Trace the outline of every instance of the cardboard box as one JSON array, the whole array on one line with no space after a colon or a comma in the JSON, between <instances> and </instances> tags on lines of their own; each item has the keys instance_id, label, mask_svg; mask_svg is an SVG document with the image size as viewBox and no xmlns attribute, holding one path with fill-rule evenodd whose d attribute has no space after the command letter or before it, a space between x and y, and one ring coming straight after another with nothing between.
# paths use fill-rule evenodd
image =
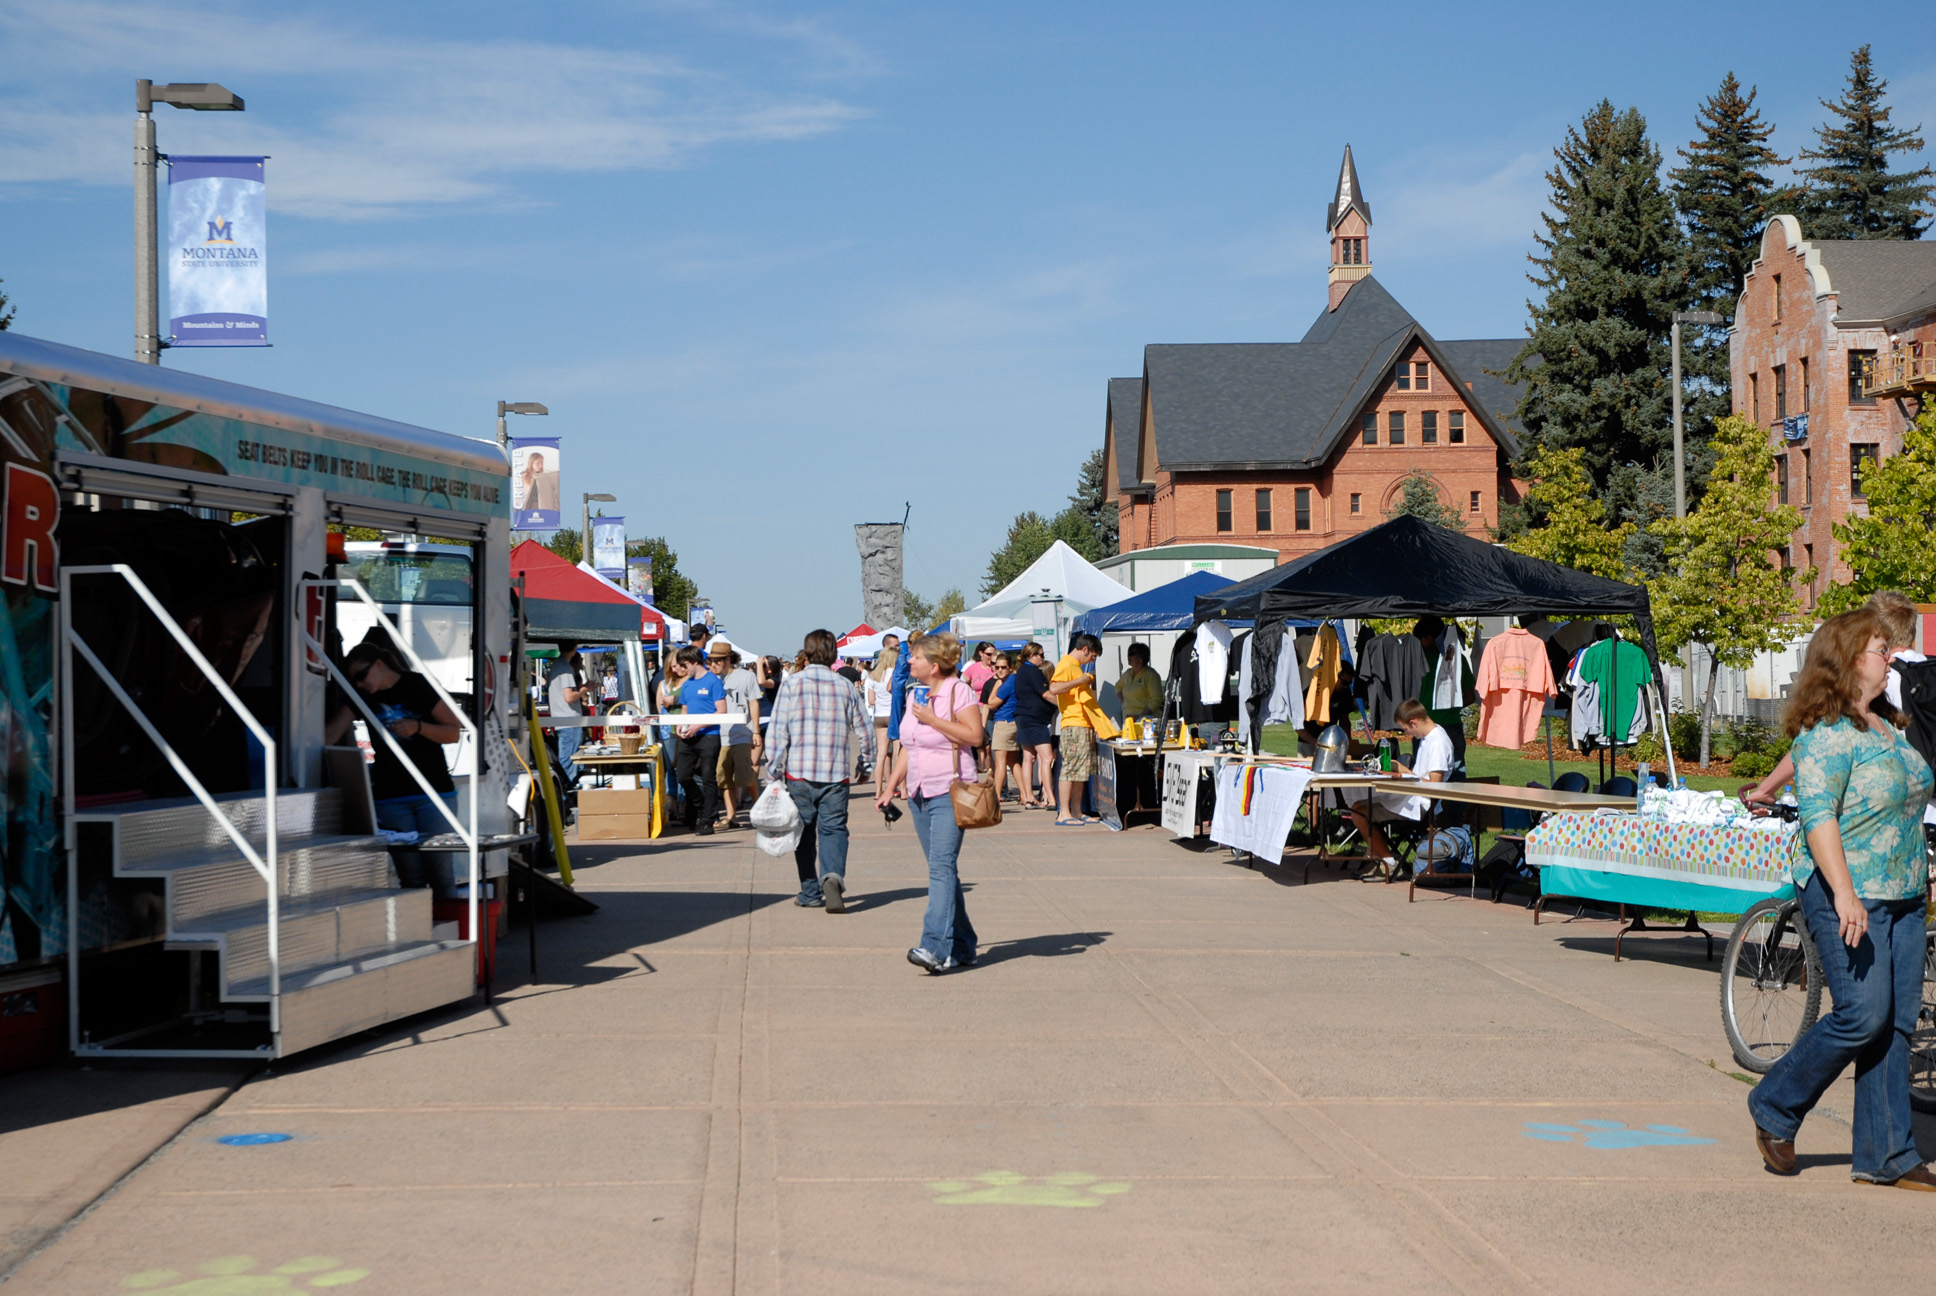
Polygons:
<instances>
[{"instance_id":1,"label":"cardboard box","mask_svg":"<svg viewBox=\"0 0 1936 1296\"><path fill-rule=\"evenodd\" d=\"M582 789L578 795L578 814L577 831L579 840L647 839L651 834L653 792L649 789Z\"/></svg>"},{"instance_id":2,"label":"cardboard box","mask_svg":"<svg viewBox=\"0 0 1936 1296\"><path fill-rule=\"evenodd\" d=\"M577 836L580 841L602 840L644 840L650 838L652 817L649 812L644 814L622 814L588 815L581 810L577 828Z\"/></svg>"}]
</instances>

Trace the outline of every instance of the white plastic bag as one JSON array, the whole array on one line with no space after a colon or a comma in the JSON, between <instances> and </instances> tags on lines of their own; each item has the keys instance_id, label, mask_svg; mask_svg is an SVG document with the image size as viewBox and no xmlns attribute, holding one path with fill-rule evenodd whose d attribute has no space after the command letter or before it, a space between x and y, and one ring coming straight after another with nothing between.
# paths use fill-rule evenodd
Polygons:
<instances>
[{"instance_id":1,"label":"white plastic bag","mask_svg":"<svg viewBox=\"0 0 1936 1296\"><path fill-rule=\"evenodd\" d=\"M784 832L772 832L762 829L756 829L756 843L759 849L770 856L778 857L791 855L798 846L803 834L803 825L796 823L793 828Z\"/></svg>"},{"instance_id":2,"label":"white plastic bag","mask_svg":"<svg viewBox=\"0 0 1936 1296\"><path fill-rule=\"evenodd\" d=\"M763 791L750 811L749 818L755 829L777 834L782 834L800 828L802 820L798 810L782 780L775 780Z\"/></svg>"}]
</instances>

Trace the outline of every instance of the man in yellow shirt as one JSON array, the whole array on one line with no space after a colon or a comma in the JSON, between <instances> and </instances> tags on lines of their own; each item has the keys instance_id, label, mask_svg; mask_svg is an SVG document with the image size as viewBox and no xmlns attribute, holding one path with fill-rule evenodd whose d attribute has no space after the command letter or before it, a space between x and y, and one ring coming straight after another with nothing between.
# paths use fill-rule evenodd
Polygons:
<instances>
[{"instance_id":1,"label":"man in yellow shirt","mask_svg":"<svg viewBox=\"0 0 1936 1296\"><path fill-rule=\"evenodd\" d=\"M1093 634L1077 634L1070 653L1061 659L1051 678L1048 694L1059 706L1061 727L1059 740L1061 805L1056 825L1066 826L1100 822L1100 818L1082 815L1082 788L1096 772L1097 752L1093 715L1096 704L1093 677L1087 669L1100 653L1100 642Z\"/></svg>"}]
</instances>

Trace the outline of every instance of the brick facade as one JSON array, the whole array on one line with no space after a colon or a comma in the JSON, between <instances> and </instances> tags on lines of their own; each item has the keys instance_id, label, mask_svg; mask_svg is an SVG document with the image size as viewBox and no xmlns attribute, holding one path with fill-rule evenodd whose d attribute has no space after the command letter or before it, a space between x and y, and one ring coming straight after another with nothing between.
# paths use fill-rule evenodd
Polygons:
<instances>
[{"instance_id":1,"label":"brick facade","mask_svg":"<svg viewBox=\"0 0 1936 1296\"><path fill-rule=\"evenodd\" d=\"M1732 405L1734 412L1767 429L1777 458L1776 503L1784 496L1804 517L1787 557L1795 568L1815 566L1822 575L1805 596L1811 606L1826 581L1843 582L1851 577L1831 536L1833 525L1866 508L1852 479L1853 459L1858 452L1885 457L1901 452L1903 431L1914 420L1915 398L1861 397L1851 371L1863 355L1888 356L1893 342L1918 350L1926 340L1936 349L1936 314L1928 310L1898 319L1876 318L1888 308L1843 299L1873 282L1874 260L1891 249L1805 241L1794 218L1781 215L1764 230L1761 254L1744 280L1731 336Z\"/></svg>"}]
</instances>

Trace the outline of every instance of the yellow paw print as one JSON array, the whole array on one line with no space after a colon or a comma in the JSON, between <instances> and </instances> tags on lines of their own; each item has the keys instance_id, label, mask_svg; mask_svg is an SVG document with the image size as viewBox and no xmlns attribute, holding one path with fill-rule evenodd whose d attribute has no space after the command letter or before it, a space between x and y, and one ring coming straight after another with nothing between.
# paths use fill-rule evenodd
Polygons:
<instances>
[{"instance_id":1,"label":"yellow paw print","mask_svg":"<svg viewBox=\"0 0 1936 1296\"><path fill-rule=\"evenodd\" d=\"M976 1176L972 1181L932 1181L926 1186L936 1194L935 1203L957 1205L974 1204L1032 1206L1071 1208L1095 1208L1104 1205L1109 1197L1128 1193L1132 1185L1125 1182L1101 1182L1098 1176L1077 1172L1057 1173L1034 1180L1013 1171L993 1171Z\"/></svg>"},{"instance_id":2,"label":"yellow paw print","mask_svg":"<svg viewBox=\"0 0 1936 1296\"><path fill-rule=\"evenodd\" d=\"M190 1276L173 1269L153 1269L123 1278L121 1286L128 1289L193 1296L251 1296L334 1288L353 1284L369 1276L370 1270L343 1266L337 1258L326 1256L305 1256L267 1270L258 1270L258 1261L253 1256L239 1255L219 1258L199 1265L200 1276Z\"/></svg>"}]
</instances>

